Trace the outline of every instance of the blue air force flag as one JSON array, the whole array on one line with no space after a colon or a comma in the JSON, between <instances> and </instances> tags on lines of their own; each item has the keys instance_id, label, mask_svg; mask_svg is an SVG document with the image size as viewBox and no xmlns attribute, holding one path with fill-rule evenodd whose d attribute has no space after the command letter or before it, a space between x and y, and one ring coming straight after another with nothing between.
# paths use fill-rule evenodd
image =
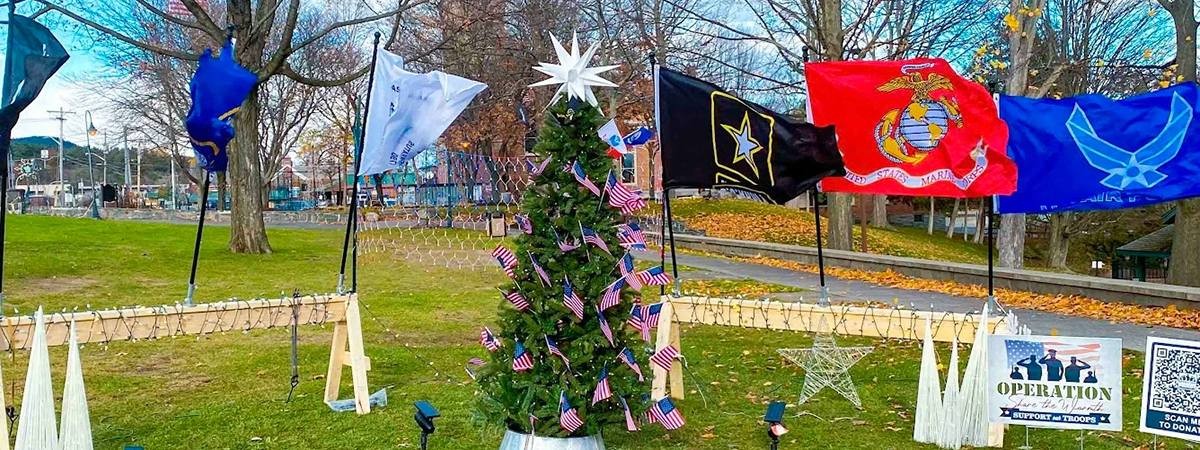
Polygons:
<instances>
[{"instance_id":1,"label":"blue air force flag","mask_svg":"<svg viewBox=\"0 0 1200 450\"><path fill-rule=\"evenodd\" d=\"M198 67L189 85L192 105L185 119L185 125L200 167L208 171L222 172L226 170L228 161L227 147L235 134L232 118L257 84L257 76L236 62L232 42L226 42L217 58L213 56L211 49L206 49L199 61Z\"/></svg>"},{"instance_id":2,"label":"blue air force flag","mask_svg":"<svg viewBox=\"0 0 1200 450\"><path fill-rule=\"evenodd\" d=\"M1043 213L1074 210L1114 209L1141 206L1200 195L1200 121L1197 116L1200 94L1195 83L1187 83L1121 100L1112 100L1100 95L1088 95L1055 100L1002 96L1000 100L1000 115L1008 123L1010 134L1008 152L1021 170L1016 193L999 197L997 206L1000 213Z\"/></svg>"},{"instance_id":3,"label":"blue air force flag","mask_svg":"<svg viewBox=\"0 0 1200 450\"><path fill-rule=\"evenodd\" d=\"M483 83L437 71L426 73L415 73L405 71L403 58L383 50L378 51L369 115L367 120L359 176L372 175L400 167L434 143L476 96L488 86Z\"/></svg>"}]
</instances>

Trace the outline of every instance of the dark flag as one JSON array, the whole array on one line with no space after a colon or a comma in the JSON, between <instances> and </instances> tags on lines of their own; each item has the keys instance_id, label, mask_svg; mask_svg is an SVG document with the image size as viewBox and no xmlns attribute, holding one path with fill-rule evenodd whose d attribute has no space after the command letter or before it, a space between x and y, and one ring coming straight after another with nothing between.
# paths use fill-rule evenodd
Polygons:
<instances>
[{"instance_id":1,"label":"dark flag","mask_svg":"<svg viewBox=\"0 0 1200 450\"><path fill-rule=\"evenodd\" d=\"M657 68L658 127L662 150L664 188L735 188L755 193L775 203L785 203L811 188L824 177L844 175L844 167L837 145L833 127L817 127L737 97L708 82L664 68Z\"/></svg>"},{"instance_id":2,"label":"dark flag","mask_svg":"<svg viewBox=\"0 0 1200 450\"><path fill-rule=\"evenodd\" d=\"M234 60L232 42L226 42L218 58L213 56L211 49L206 49L200 59L198 67L190 83L192 106L184 122L200 166L208 171L225 171L228 163L227 146L234 136L234 127L229 122L256 85L257 77Z\"/></svg>"},{"instance_id":3,"label":"dark flag","mask_svg":"<svg viewBox=\"0 0 1200 450\"><path fill-rule=\"evenodd\" d=\"M0 154L0 160L7 161L11 131L15 126L21 112L33 102L49 79L67 60L69 56L64 48L47 28L24 16L12 15L9 21L3 91L4 97L0 109Z\"/></svg>"}]
</instances>

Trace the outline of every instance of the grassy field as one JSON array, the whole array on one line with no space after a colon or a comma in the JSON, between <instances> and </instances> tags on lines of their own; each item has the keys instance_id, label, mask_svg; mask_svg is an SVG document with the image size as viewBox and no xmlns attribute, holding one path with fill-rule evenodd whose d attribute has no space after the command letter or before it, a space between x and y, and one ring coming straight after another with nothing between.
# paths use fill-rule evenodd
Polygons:
<instances>
[{"instance_id":1,"label":"grassy field","mask_svg":"<svg viewBox=\"0 0 1200 450\"><path fill-rule=\"evenodd\" d=\"M365 339L373 367L370 377L372 389L389 386L390 405L366 416L332 413L320 401L331 329L307 326L300 329L300 383L295 401L285 403L289 377L289 337L282 329L143 342L85 346L83 356L97 449L113 449L132 442L154 449L276 448L283 449L416 448L418 432L411 418L413 400L430 399L443 413L431 449L496 449L502 431L473 421L475 389L463 370L464 361L483 352L476 340L479 327L490 322L500 302L494 288L504 277L498 270L449 270L381 258L365 258L358 287L365 306ZM23 314L40 304L52 309L174 303L184 296L193 230L190 226L19 216L10 218L6 267L7 311L17 305ZM808 335L713 327L688 327L683 330L683 352L691 365L685 380L689 393L680 405L688 421L685 429L668 433L655 426L635 435L615 428L604 437L612 449L761 449L768 445L760 417L768 400L794 400L803 381L802 371L780 361L775 349L809 346ZM784 448L827 449L923 449L910 440L920 349L915 342L843 338L840 343L873 345L877 348L852 370L865 408L857 410L828 390L807 404L789 406ZM200 301L222 300L228 297L278 296L283 292L330 292L335 286L341 236L337 230L271 230L272 255L230 255L224 248L227 228L208 229L198 277ZM1125 361L1125 433L1087 434L1086 449L1120 449L1148 443L1150 437L1135 432L1142 357L1131 353ZM18 352L1 362L9 403L19 402L28 354ZM1077 432L1032 430L1033 448L1074 448ZM60 395L65 348L51 351L57 391ZM1018 446L1024 430L1013 427L1007 438L1008 449ZM746 282L714 283L718 288L743 289ZM1184 448L1182 441L1164 440L1172 448Z\"/></svg>"}]
</instances>

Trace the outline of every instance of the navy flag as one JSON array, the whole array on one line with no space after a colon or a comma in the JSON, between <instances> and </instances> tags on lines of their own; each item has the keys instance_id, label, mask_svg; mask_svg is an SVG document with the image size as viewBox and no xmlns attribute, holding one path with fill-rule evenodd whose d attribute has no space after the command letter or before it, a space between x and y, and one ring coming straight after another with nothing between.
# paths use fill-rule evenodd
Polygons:
<instances>
[{"instance_id":1,"label":"navy flag","mask_svg":"<svg viewBox=\"0 0 1200 450\"><path fill-rule=\"evenodd\" d=\"M227 146L234 136L235 130L230 121L257 84L257 76L238 64L234 59L232 42L227 42L221 50L219 57L213 57L211 49L206 49L200 59L198 67L190 83L192 106L184 121L200 166L206 170L219 172L226 170L228 159Z\"/></svg>"},{"instance_id":2,"label":"navy flag","mask_svg":"<svg viewBox=\"0 0 1200 450\"><path fill-rule=\"evenodd\" d=\"M1012 195L998 197L997 208L1000 213L1046 213L1062 211L1130 208L1200 195L1200 123L1196 112L1200 97L1196 84L1191 82L1121 100L1113 100L1100 95L1088 95L1055 100L1005 96L1000 98L1000 115L1008 124L1010 135L1008 152L1021 170L1016 192Z\"/></svg>"},{"instance_id":3,"label":"navy flag","mask_svg":"<svg viewBox=\"0 0 1200 450\"><path fill-rule=\"evenodd\" d=\"M817 127L737 97L708 82L661 67L657 69L657 97L659 134L662 150L664 188L733 188L751 192L775 203L784 203L810 189L824 177L845 175L845 171L833 127Z\"/></svg>"},{"instance_id":4,"label":"navy flag","mask_svg":"<svg viewBox=\"0 0 1200 450\"><path fill-rule=\"evenodd\" d=\"M3 90L4 97L0 106L0 148L0 161L7 161L11 132L18 120L20 113L33 102L49 79L68 60L69 56L62 45L47 28L31 19L20 15L12 15L9 20Z\"/></svg>"}]
</instances>

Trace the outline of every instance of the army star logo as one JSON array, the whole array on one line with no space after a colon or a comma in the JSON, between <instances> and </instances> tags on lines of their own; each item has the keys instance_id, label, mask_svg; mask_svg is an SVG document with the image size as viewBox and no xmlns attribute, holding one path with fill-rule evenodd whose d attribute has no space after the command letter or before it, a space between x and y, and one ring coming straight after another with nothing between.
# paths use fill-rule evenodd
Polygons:
<instances>
[{"instance_id":1,"label":"army star logo","mask_svg":"<svg viewBox=\"0 0 1200 450\"><path fill-rule=\"evenodd\" d=\"M756 178L760 174L754 159L754 153L763 149L760 143L752 136L750 122L749 113L745 112L741 124L739 128L724 124L720 126L730 134L737 144L736 153L732 162L737 163L744 160L750 167Z\"/></svg>"}]
</instances>

